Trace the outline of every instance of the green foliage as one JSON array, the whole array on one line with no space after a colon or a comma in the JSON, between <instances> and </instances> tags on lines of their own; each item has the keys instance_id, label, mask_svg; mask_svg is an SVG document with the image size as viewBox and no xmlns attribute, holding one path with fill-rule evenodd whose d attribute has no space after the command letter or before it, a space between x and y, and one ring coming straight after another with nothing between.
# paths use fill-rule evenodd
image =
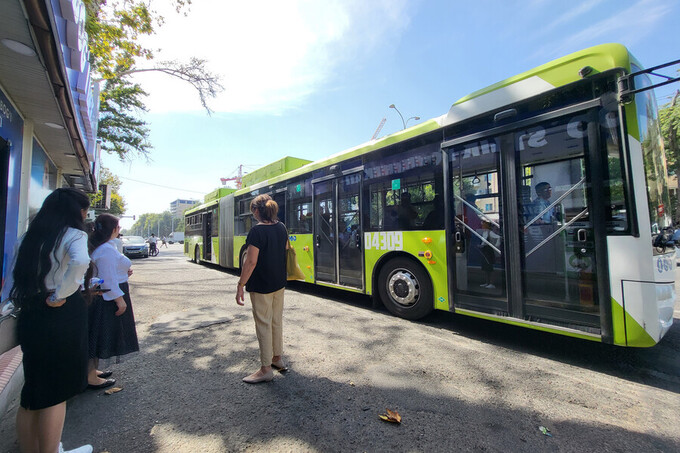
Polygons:
<instances>
[{"instance_id":1,"label":"green foliage","mask_svg":"<svg viewBox=\"0 0 680 453\"><path fill-rule=\"evenodd\" d=\"M679 164L680 144L677 139L680 137L680 92L677 92L672 102L663 106L659 110L659 117L662 135L664 140L667 162L674 171Z\"/></svg>"},{"instance_id":2,"label":"green foliage","mask_svg":"<svg viewBox=\"0 0 680 453\"><path fill-rule=\"evenodd\" d=\"M208 98L214 98L223 88L219 83L219 77L210 73L205 66L205 60L192 57L188 63L169 61L151 64L154 59L154 52L140 44L140 37L151 35L163 24L164 18L151 8L151 2L147 0L84 0L87 12L86 28L90 53L90 64L96 80L103 83L100 93L100 118L98 135L102 142L102 148L109 153L115 153L122 160L140 156L147 157L152 147L149 138L148 123L139 117L146 109L144 101L147 94L140 85L129 82L128 77L133 73L153 71L161 72L189 83L196 89L203 106L209 114ZM186 12L192 0L170 0L177 13ZM144 68L138 65L146 61L151 66Z\"/></svg>"},{"instance_id":3,"label":"green foliage","mask_svg":"<svg viewBox=\"0 0 680 453\"><path fill-rule=\"evenodd\" d=\"M131 83L120 78L114 78L106 81L100 97L100 116L98 128L98 135L102 140L102 149L110 153L116 153L121 160L136 155L146 156L152 147L149 141L149 129L146 122L136 117L134 113L147 110L141 98L147 95L140 85Z\"/></svg>"},{"instance_id":4,"label":"green foliage","mask_svg":"<svg viewBox=\"0 0 680 453\"><path fill-rule=\"evenodd\" d=\"M109 210L97 212L99 213L105 212L116 216L120 216L124 214L126 210L126 204L122 196L118 193L122 184L119 178L111 172L108 168L102 167L100 171L100 177L99 184L104 185L108 185L111 191L111 201ZM89 194L91 205L94 205L100 201L102 197L101 191L93 194Z\"/></svg>"},{"instance_id":5,"label":"green foliage","mask_svg":"<svg viewBox=\"0 0 680 453\"><path fill-rule=\"evenodd\" d=\"M128 231L128 235L134 235L147 237L152 233L156 234L158 237L169 236L170 233L174 231L184 231L183 219L173 219L169 210L162 213L147 213L140 215L138 219Z\"/></svg>"},{"instance_id":6,"label":"green foliage","mask_svg":"<svg viewBox=\"0 0 680 453\"><path fill-rule=\"evenodd\" d=\"M665 152L669 174L677 176L676 177L680 176L680 143L678 139L680 138L680 91L677 91L671 103L662 106L659 110L659 119L662 137L663 136ZM674 208L674 213L673 217L674 221L680 220L680 201L676 195L671 194L671 204Z\"/></svg>"},{"instance_id":7,"label":"green foliage","mask_svg":"<svg viewBox=\"0 0 680 453\"><path fill-rule=\"evenodd\" d=\"M90 63L93 71L104 83L100 93L100 118L98 135L102 142L102 148L109 153L116 153L121 160L137 155L147 155L151 147L149 140L149 130L146 122L138 118L139 113L147 110L143 100L148 94L138 85L130 83L123 78L126 72L132 69L138 59L150 61L153 57L152 51L143 47L138 41L140 36L154 34L154 27L162 24L162 17L156 15L145 2L138 0L84 0L87 11L86 28L90 53Z\"/></svg>"},{"instance_id":8,"label":"green foliage","mask_svg":"<svg viewBox=\"0 0 680 453\"><path fill-rule=\"evenodd\" d=\"M162 25L162 18L151 11L145 2L137 0L84 0L87 12L86 30L88 34L88 43L90 54L90 63L93 70L106 80L118 78L121 71L126 71L132 68L138 58L150 60L154 57L152 51L143 47L137 41L140 36L154 34L154 26Z\"/></svg>"}]
</instances>

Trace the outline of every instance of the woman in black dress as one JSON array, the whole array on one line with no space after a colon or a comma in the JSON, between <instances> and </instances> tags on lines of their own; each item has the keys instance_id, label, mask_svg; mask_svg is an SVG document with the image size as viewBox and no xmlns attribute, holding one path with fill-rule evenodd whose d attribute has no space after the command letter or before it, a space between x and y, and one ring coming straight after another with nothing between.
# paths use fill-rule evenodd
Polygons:
<instances>
[{"instance_id":1,"label":"woman in black dress","mask_svg":"<svg viewBox=\"0 0 680 453\"><path fill-rule=\"evenodd\" d=\"M128 278L132 273L130 260L118 251L114 240L118 237L120 230L118 217L108 214L100 214L94 222L94 231L90 234L89 247L95 276L103 280L101 287L110 290L94 298L89 310L89 361L88 386L93 389L105 388L115 383L114 379L105 379L112 373L108 372L103 373L97 369L99 360L128 354L139 350L138 341L129 291Z\"/></svg>"},{"instance_id":2,"label":"woman in black dress","mask_svg":"<svg viewBox=\"0 0 680 453\"><path fill-rule=\"evenodd\" d=\"M31 222L18 250L13 272L13 284L10 297L21 309L18 320L18 335L23 354L24 382L16 422L19 443L22 452L62 452L60 441L65 418L66 400L81 392L87 384L87 306L79 289L90 262L87 250L87 236L84 230L84 222L89 206L89 198L80 190L60 187L50 194L35 217ZM77 449L83 452L92 451L92 447L88 445Z\"/></svg>"}]
</instances>

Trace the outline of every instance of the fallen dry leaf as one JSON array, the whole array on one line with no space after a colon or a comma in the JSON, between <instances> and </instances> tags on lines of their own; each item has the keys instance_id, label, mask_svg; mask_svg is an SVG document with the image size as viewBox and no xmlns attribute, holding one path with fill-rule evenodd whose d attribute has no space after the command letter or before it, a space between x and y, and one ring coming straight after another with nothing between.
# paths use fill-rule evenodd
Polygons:
<instances>
[{"instance_id":1,"label":"fallen dry leaf","mask_svg":"<svg viewBox=\"0 0 680 453\"><path fill-rule=\"evenodd\" d=\"M109 389L104 392L106 395L110 395L118 392L123 390L123 389L118 387L114 387Z\"/></svg>"},{"instance_id":2,"label":"fallen dry leaf","mask_svg":"<svg viewBox=\"0 0 680 453\"><path fill-rule=\"evenodd\" d=\"M382 414L378 416L381 420L393 423L401 423L401 419L402 419L401 415L396 411L393 411L389 409L386 409L387 413L388 414Z\"/></svg>"}]
</instances>

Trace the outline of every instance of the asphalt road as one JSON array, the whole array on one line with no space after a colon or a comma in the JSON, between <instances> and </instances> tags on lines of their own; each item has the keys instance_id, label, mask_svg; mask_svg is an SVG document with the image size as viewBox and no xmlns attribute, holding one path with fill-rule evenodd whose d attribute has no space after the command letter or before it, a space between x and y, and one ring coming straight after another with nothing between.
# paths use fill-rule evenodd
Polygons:
<instances>
[{"instance_id":1,"label":"asphalt road","mask_svg":"<svg viewBox=\"0 0 680 453\"><path fill-rule=\"evenodd\" d=\"M369 298L293 283L287 291L284 315L285 357L291 369L267 384L247 385L240 380L259 367L257 343L249 304L240 308L234 301L237 274L216 267L192 264L181 255L182 245L175 244L155 258L134 260L130 284L142 352L110 366L122 391L109 396L90 390L69 402L63 440L67 449L89 441L97 452L350 451L457 451L661 452L680 451L680 309L676 310L675 324L662 343L651 349L625 349L439 312L420 322L404 321L371 306ZM0 421L0 451L18 451L14 433L14 409ZM378 418L388 407L403 416L401 425L387 423ZM186 331L213 320L221 322ZM551 436L543 434L538 427L547 427Z\"/></svg>"}]
</instances>

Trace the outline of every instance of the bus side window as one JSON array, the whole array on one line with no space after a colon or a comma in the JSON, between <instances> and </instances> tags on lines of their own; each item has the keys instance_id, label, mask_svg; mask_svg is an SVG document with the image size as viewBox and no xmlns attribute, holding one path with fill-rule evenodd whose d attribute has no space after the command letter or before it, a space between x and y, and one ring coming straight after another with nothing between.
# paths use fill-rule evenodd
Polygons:
<instances>
[{"instance_id":1,"label":"bus side window","mask_svg":"<svg viewBox=\"0 0 680 453\"><path fill-rule=\"evenodd\" d=\"M443 168L439 137L432 135L409 150L400 152L386 148L383 157L369 161L365 165L364 180L369 186L370 211L368 215L369 219L369 229L380 230L415 230L424 228L425 218L434 208L434 199L436 194L443 194L442 174Z\"/></svg>"},{"instance_id":2,"label":"bus side window","mask_svg":"<svg viewBox=\"0 0 680 453\"><path fill-rule=\"evenodd\" d=\"M287 226L290 233L299 234L310 234L312 229L311 179L290 182L287 187L287 212L288 222Z\"/></svg>"}]
</instances>

